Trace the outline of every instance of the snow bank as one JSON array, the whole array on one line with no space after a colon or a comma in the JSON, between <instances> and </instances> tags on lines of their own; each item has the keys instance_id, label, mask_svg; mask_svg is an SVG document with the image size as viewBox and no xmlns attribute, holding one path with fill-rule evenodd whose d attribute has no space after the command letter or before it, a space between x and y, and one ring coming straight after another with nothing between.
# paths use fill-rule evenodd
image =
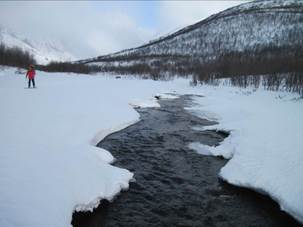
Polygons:
<instances>
[{"instance_id":1,"label":"snow bank","mask_svg":"<svg viewBox=\"0 0 303 227\"><path fill-rule=\"evenodd\" d=\"M200 143L198 142L192 142L194 143L190 143L189 146L190 149L195 150L200 154L205 155L213 155L212 151L210 150L214 148Z\"/></svg>"},{"instance_id":2,"label":"snow bank","mask_svg":"<svg viewBox=\"0 0 303 227\"><path fill-rule=\"evenodd\" d=\"M189 110L195 114L211 120L216 120L220 124L206 127L200 130L213 129L223 129L231 132L231 135L222 142L220 146L216 147L209 147L195 143L189 146L203 154L221 155L231 160L220 170L220 176L231 184L251 188L269 195L280 204L282 210L284 210L303 223L303 149L303 123L302 119L303 113L303 100L296 99L296 95L259 90L255 92L242 92L239 88L221 87L214 87L205 86L198 88L203 90L205 97L194 99L198 106Z\"/></svg>"},{"instance_id":3,"label":"snow bank","mask_svg":"<svg viewBox=\"0 0 303 227\"><path fill-rule=\"evenodd\" d=\"M159 93L148 99L142 100L143 99L138 99L134 100L131 102L129 104L134 107L149 108L155 107L154 108L160 107L159 103L157 101L159 100L156 98L163 99L175 99L179 97L178 95L167 93ZM183 92L185 92L184 90Z\"/></svg>"},{"instance_id":4,"label":"snow bank","mask_svg":"<svg viewBox=\"0 0 303 227\"><path fill-rule=\"evenodd\" d=\"M173 86L185 87L185 80L180 80L176 82L158 82L147 80L134 80L122 79L118 80L106 77L55 73L51 74L38 71L36 81L38 89L23 89L27 86L24 75L18 75L14 73L15 69L11 68L0 72L0 101L1 105L0 120L0 226L11 227L15 226L30 227L63 227L70 226L73 210L91 210L99 204L100 199L106 198L110 200L123 189L127 189L133 174L126 170L110 165L114 158L108 151L93 146L108 134L127 126L139 120L139 115L128 103L138 98L145 100L158 93L170 91Z\"/></svg>"},{"instance_id":5,"label":"snow bank","mask_svg":"<svg viewBox=\"0 0 303 227\"><path fill-rule=\"evenodd\" d=\"M159 103L158 103L156 98L152 97L146 100L138 99L134 100L131 102L129 104L134 107L149 108L156 107L160 107Z\"/></svg>"},{"instance_id":6,"label":"snow bank","mask_svg":"<svg viewBox=\"0 0 303 227\"><path fill-rule=\"evenodd\" d=\"M162 93L164 94L157 94L156 97L158 97L162 99L176 99L180 96L176 94Z\"/></svg>"}]
</instances>

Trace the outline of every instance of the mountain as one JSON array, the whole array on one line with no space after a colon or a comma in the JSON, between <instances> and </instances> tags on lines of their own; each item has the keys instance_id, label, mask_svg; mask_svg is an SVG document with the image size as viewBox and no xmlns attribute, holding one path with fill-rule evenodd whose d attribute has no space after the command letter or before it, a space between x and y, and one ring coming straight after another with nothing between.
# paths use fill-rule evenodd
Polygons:
<instances>
[{"instance_id":1,"label":"mountain","mask_svg":"<svg viewBox=\"0 0 303 227\"><path fill-rule=\"evenodd\" d=\"M223 11L197 23L184 28L172 34L159 38L139 47L125 50L116 53L78 61L78 63L92 65L98 65L102 71L112 71L122 73L137 73L164 74L168 72L182 74L191 74L196 73L200 76L204 75L243 74L252 73L250 74L270 73L295 70L303 72L303 1L295 0L260 0L242 4Z\"/></svg>"},{"instance_id":2,"label":"mountain","mask_svg":"<svg viewBox=\"0 0 303 227\"><path fill-rule=\"evenodd\" d=\"M9 30L4 28L0 28L0 43L3 43L7 47L17 47L23 50L28 52L33 55L38 64L46 64L52 61L69 61L74 59L73 55L66 51L63 46L59 41L51 40L38 41L21 36L16 34Z\"/></svg>"}]
</instances>

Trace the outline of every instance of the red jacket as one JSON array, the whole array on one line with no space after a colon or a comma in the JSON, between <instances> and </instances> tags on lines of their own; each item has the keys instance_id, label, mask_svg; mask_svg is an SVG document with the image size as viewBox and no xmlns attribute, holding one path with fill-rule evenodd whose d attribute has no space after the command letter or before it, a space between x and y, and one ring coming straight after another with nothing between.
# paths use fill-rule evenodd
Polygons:
<instances>
[{"instance_id":1,"label":"red jacket","mask_svg":"<svg viewBox=\"0 0 303 227\"><path fill-rule=\"evenodd\" d=\"M32 70L28 70L26 76L27 77L30 79L34 79L35 75L35 71L33 68Z\"/></svg>"}]
</instances>

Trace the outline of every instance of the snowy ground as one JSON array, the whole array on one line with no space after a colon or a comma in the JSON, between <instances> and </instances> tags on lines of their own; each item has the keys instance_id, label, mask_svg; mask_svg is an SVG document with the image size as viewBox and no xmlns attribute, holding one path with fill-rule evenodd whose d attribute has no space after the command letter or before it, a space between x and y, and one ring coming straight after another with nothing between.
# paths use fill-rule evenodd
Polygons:
<instances>
[{"instance_id":1,"label":"snowy ground","mask_svg":"<svg viewBox=\"0 0 303 227\"><path fill-rule=\"evenodd\" d=\"M221 171L220 176L229 182L240 186L249 187L268 194L281 204L282 208L303 222L303 149L303 101L293 99L295 95L262 91L247 93L236 88L207 86L192 88L186 80L177 80L169 82L157 82L149 80L117 79L110 77L38 72L37 81L38 89L23 89L27 86L24 75L15 74L15 69L0 70L0 151L0 226L10 227L14 226L37 227L43 226L56 227L70 226L73 210L89 210L96 206L101 198L111 199L123 189L127 189L133 174L126 170L115 167L110 164L114 159L110 153L94 146L98 142L107 135L139 120L139 115L131 106L157 106L157 101L151 97L157 94L167 92L174 92L178 94L193 93L206 95L195 99L197 105L188 110L210 120L217 120L219 124L208 128L216 128L231 131L231 135L218 147L209 147L196 143L189 145L200 153L210 155L220 155L231 159ZM196 130L208 129L196 126ZM167 94L164 98L175 98Z\"/></svg>"},{"instance_id":2,"label":"snowy ground","mask_svg":"<svg viewBox=\"0 0 303 227\"><path fill-rule=\"evenodd\" d=\"M0 72L0 101L1 105L0 122L0 226L7 227L18 226L39 227L43 226L58 227L70 226L73 210L88 210L96 206L101 198L111 199L122 189L127 189L129 181L134 175L128 171L108 164L114 160L110 153L93 146L109 133L122 128L139 120L139 114L129 105L130 101L135 105L144 103L139 99L146 100L148 105L153 105L157 102L150 98L155 94L167 91L171 91L172 83L148 81L150 80L116 79L106 77L69 74L51 74L39 72L36 81L38 89L23 89L27 86L24 75L15 75L15 69L7 69ZM180 87L185 87L188 82L180 79Z\"/></svg>"},{"instance_id":3,"label":"snowy ground","mask_svg":"<svg viewBox=\"0 0 303 227\"><path fill-rule=\"evenodd\" d=\"M221 169L220 176L227 181L232 184L245 187L252 188L262 193L268 194L280 204L282 210L285 210L301 222L303 222L303 125L302 117L303 115L303 100L296 99L296 95L291 94L258 90L257 92L252 92L246 89L242 91L238 88L222 87L217 88L205 86L201 89L205 97L195 99L198 106L188 109L192 112L204 118L215 120L220 124L201 129L196 128L196 130L216 129L230 131L231 135L223 141L221 145L217 147L210 147L197 143L190 144L189 146L204 155L211 155L222 156L231 160Z\"/></svg>"}]
</instances>

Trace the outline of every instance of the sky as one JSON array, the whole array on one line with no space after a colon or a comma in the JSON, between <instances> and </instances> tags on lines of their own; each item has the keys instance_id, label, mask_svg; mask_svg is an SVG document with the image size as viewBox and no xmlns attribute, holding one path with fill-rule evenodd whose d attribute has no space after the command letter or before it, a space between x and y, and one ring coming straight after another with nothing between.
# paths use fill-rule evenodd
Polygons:
<instances>
[{"instance_id":1,"label":"sky","mask_svg":"<svg viewBox=\"0 0 303 227\"><path fill-rule=\"evenodd\" d=\"M211 0L207 1L0 1L0 26L8 29L30 40L44 40L53 41L60 44L63 48L79 59L87 58L114 52L124 49L138 46L158 37L199 21L206 18L211 15L233 6L243 3L244 1L220 1Z\"/></svg>"}]
</instances>

